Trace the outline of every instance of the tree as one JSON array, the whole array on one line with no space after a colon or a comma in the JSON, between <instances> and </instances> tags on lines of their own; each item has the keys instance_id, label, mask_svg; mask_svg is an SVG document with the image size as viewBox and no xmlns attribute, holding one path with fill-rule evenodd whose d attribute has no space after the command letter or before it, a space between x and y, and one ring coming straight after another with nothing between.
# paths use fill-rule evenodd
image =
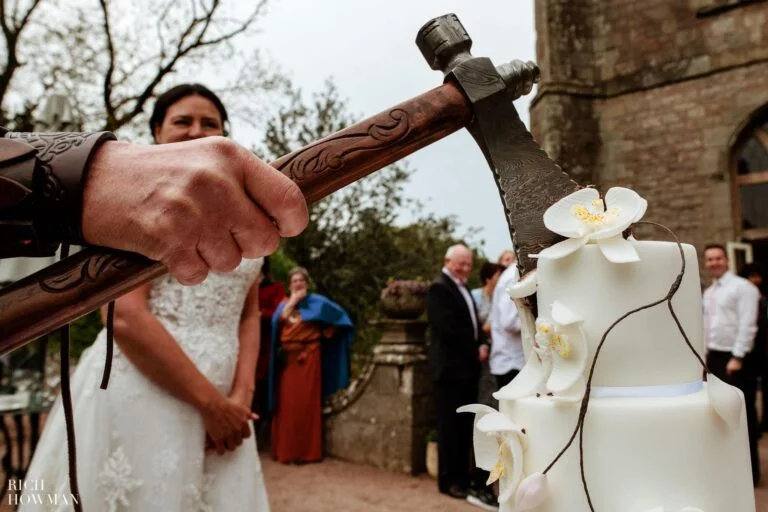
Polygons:
<instances>
[{"instance_id":1,"label":"tree","mask_svg":"<svg viewBox=\"0 0 768 512\"><path fill-rule=\"evenodd\" d=\"M249 119L259 119L253 109L266 103L258 95L281 90L288 82L277 72L272 71L259 55L238 50L235 43L248 38L265 12L266 0L245 3L234 0L135 0L131 2L108 0L0 0L0 45L6 57L0 60L0 125L19 131L34 131L34 113L49 92L66 92L81 129L121 131L120 136L148 139L143 114L155 95L181 74L191 75L202 68L223 71L226 81L209 85L222 95L229 111ZM76 356L92 342L101 325L99 314L95 312L75 322L72 328L72 349ZM57 344L55 334L51 347Z\"/></svg>"},{"instance_id":2,"label":"tree","mask_svg":"<svg viewBox=\"0 0 768 512\"><path fill-rule=\"evenodd\" d=\"M456 218L425 214L420 203L404 195L411 172L407 165L398 162L350 185L328 197L310 206L310 223L300 236L284 240L282 248L286 255L309 270L317 290L338 302L349 311L358 329L356 348L357 353L365 353L377 339L376 334L369 326L369 321L377 315L380 292L389 278L416 278L429 279L439 271L445 249L462 238L457 233ZM291 91L290 102L268 121L263 151L268 158L276 158L344 128L354 121L333 83L328 81L324 89L314 95L310 103L305 102L300 91ZM398 225L397 218L405 210L416 220L405 226ZM466 238L474 236L470 230Z\"/></svg>"},{"instance_id":3,"label":"tree","mask_svg":"<svg viewBox=\"0 0 768 512\"><path fill-rule=\"evenodd\" d=\"M4 46L7 58L0 69L0 103L3 113L2 123L15 127L24 127L15 122L18 112L33 111L45 95L54 90L67 93L71 99L76 114L86 129L115 131L131 127L131 136L146 135L146 129L136 127L136 123L158 90L181 70L191 71L204 65L231 72L227 84L214 84L216 90L224 90L225 99L233 112L235 104L257 105L259 101L253 94L282 87L285 82L279 74L270 71L258 54L246 54L236 49L232 42L251 34L265 10L266 0L261 0L244 10L244 4L214 0L138 0L131 2L68 0L0 0L0 46ZM247 90L248 102L241 99ZM253 112L244 112L251 119Z\"/></svg>"}]
</instances>

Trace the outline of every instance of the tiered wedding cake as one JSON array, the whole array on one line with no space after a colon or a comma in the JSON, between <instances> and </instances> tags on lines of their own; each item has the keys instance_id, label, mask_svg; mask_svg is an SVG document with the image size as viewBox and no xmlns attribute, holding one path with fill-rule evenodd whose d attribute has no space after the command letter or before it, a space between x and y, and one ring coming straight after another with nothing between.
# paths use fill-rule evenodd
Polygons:
<instances>
[{"instance_id":1,"label":"tiered wedding cake","mask_svg":"<svg viewBox=\"0 0 768 512\"><path fill-rule=\"evenodd\" d=\"M601 199L595 189L583 189L550 206L544 217L546 227L568 238L540 253L538 268L509 291L520 309L527 365L515 380L497 393L501 411L474 404L459 411L475 413L475 450L477 464L499 480L501 511L572 512L755 512L742 393L709 374L704 377L702 305L696 251L691 245L624 239L622 233L645 213L646 201L629 189L613 188ZM534 319L522 298L536 293L539 317Z\"/></svg>"}]
</instances>

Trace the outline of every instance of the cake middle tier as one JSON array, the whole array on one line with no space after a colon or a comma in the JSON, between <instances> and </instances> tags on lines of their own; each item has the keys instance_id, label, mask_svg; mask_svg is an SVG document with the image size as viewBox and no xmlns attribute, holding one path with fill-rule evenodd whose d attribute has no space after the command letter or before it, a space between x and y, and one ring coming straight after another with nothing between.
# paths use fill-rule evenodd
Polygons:
<instances>
[{"instance_id":1,"label":"cake middle tier","mask_svg":"<svg viewBox=\"0 0 768 512\"><path fill-rule=\"evenodd\" d=\"M560 302L582 319L589 352L585 374L587 374L601 338L611 324L629 311L662 299L667 295L681 268L682 261L677 243L646 241L632 241L640 258L638 262L616 264L607 260L596 245L588 245L568 256L557 260L540 259L537 272L537 296L539 312L549 311L555 301ZM702 379L702 367L686 344L665 302L631 315L616 326L607 337L596 366L592 384L596 386L644 386L678 384ZM686 265L685 275L672 301L678 318L696 352L703 355L703 334L701 289L696 250L691 246L683 243Z\"/></svg>"}]
</instances>

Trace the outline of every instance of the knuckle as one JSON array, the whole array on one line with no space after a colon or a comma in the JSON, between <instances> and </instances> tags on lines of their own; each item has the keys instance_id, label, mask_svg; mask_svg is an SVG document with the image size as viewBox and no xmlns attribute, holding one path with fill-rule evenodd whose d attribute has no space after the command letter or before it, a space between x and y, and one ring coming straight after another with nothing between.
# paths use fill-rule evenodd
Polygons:
<instances>
[{"instance_id":1,"label":"knuckle","mask_svg":"<svg viewBox=\"0 0 768 512\"><path fill-rule=\"evenodd\" d=\"M304 196L300 189L294 182L287 180L281 192L280 208L284 211L292 215L296 212L306 211L306 201ZM296 226L290 229L290 233L284 233L288 236L297 234L306 227L308 219L305 213L301 223L295 222Z\"/></svg>"},{"instance_id":2,"label":"knuckle","mask_svg":"<svg viewBox=\"0 0 768 512\"><path fill-rule=\"evenodd\" d=\"M218 156L227 159L234 158L240 154L241 147L231 139L221 136L214 136L210 137L206 137L205 142L210 145L212 152Z\"/></svg>"}]
</instances>

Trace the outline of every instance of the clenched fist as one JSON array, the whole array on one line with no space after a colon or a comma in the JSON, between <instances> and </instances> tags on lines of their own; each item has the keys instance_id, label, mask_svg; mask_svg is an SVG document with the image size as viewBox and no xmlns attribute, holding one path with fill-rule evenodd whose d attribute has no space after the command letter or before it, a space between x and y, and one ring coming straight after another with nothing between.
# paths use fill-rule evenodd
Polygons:
<instances>
[{"instance_id":1,"label":"clenched fist","mask_svg":"<svg viewBox=\"0 0 768 512\"><path fill-rule=\"evenodd\" d=\"M254 258L272 253L278 247L281 236L296 236L307 226L308 214L305 199L296 184L243 147L223 137L208 137L177 143L147 146L115 142L104 143L95 153L88 171L83 197L82 233L88 243L139 253L165 264L172 275L185 284L196 284L204 280L209 271L230 271L237 267L243 257Z\"/></svg>"}]
</instances>

